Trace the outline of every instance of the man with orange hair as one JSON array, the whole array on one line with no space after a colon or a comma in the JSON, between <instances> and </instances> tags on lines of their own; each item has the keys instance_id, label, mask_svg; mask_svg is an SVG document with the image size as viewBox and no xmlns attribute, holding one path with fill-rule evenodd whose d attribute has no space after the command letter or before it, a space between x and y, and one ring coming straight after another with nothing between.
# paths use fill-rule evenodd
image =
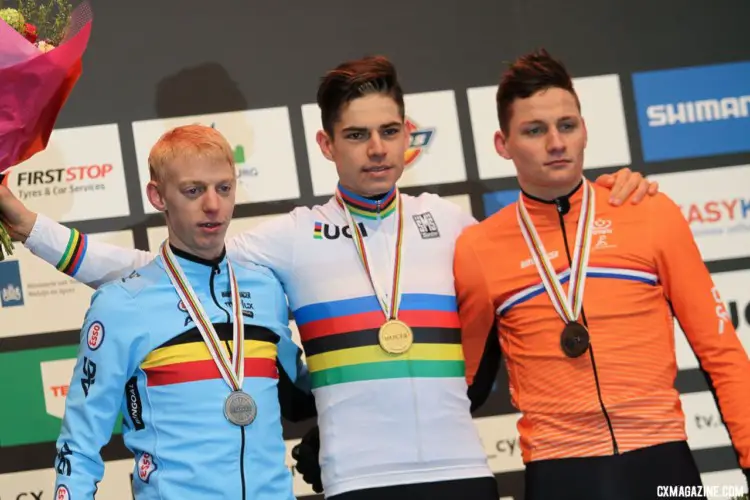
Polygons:
<instances>
[{"instance_id":1,"label":"man with orange hair","mask_svg":"<svg viewBox=\"0 0 750 500\"><path fill-rule=\"evenodd\" d=\"M301 386L295 407L279 407L279 378L288 379L303 384L309 381L287 323L287 309L283 289L272 273L263 267L227 258L224 239L234 209L236 181L232 150L218 131L202 126L185 126L166 132L152 149L149 159L152 177L146 189L150 203L166 216L168 238L161 246L158 257L126 278L105 284L95 292L82 329L78 358L68 392L56 463L56 499L93 498L105 468L99 450L108 442L117 417L122 411L124 444L136 454L133 489L136 499L174 498L187 499L226 498L254 500L293 500L292 478L284 460L286 449L282 434L280 414L294 420L314 416L313 396Z\"/></svg>"},{"instance_id":2,"label":"man with orange hair","mask_svg":"<svg viewBox=\"0 0 750 500\"><path fill-rule=\"evenodd\" d=\"M685 421L674 382L677 370L674 347L673 314L679 321L716 391L720 409L746 475L750 465L750 364L679 207L662 193L640 203L614 207L607 203L608 192L583 176L583 155L587 140L586 127L572 80L563 65L542 51L521 57L509 68L496 92L500 127L494 140L499 155L514 162L522 191L517 202L464 231L455 244L454 270L468 380L476 408L486 398L496 374L501 351L506 357L512 403L522 414L518 427L526 475L526 500L642 499L668 495L676 487L702 498L701 478L686 440Z\"/></svg>"}]
</instances>

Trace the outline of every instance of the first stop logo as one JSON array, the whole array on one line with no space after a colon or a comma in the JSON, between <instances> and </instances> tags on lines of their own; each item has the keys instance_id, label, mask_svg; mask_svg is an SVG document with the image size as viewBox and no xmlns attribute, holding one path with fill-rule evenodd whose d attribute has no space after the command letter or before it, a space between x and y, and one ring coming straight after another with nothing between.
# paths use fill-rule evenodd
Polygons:
<instances>
[{"instance_id":1,"label":"first stop logo","mask_svg":"<svg viewBox=\"0 0 750 500\"><path fill-rule=\"evenodd\" d=\"M92 184L91 181L104 180L113 170L113 165L108 163L97 164L40 170L29 170L21 168L14 171L15 184L18 196L22 199L26 199L44 196L74 193L82 191L104 190L104 184ZM4 184L8 185L9 175L4 178Z\"/></svg>"}]
</instances>

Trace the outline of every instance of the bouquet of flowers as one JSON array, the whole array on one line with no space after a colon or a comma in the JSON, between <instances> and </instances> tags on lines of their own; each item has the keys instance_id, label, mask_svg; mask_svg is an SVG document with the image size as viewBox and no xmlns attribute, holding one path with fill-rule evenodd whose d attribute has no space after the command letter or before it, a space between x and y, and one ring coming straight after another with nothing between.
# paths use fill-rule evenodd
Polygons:
<instances>
[{"instance_id":1,"label":"bouquet of flowers","mask_svg":"<svg viewBox=\"0 0 750 500\"><path fill-rule=\"evenodd\" d=\"M25 161L46 148L59 113L82 72L82 58L89 41L93 16L88 1L84 0L74 7L70 0L16 0L12 7L8 1L0 0L0 179L6 170ZM12 254L13 246L7 230L0 224L0 261L4 258L3 252Z\"/></svg>"}]
</instances>

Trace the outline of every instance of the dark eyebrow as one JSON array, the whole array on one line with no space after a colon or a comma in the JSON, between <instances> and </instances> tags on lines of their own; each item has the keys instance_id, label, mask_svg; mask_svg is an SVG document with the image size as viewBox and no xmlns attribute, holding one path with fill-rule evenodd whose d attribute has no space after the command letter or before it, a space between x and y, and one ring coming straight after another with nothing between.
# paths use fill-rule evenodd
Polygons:
<instances>
[{"instance_id":1,"label":"dark eyebrow","mask_svg":"<svg viewBox=\"0 0 750 500\"><path fill-rule=\"evenodd\" d=\"M365 127L352 126L342 129L342 133L358 132L363 133L369 130ZM398 126L402 126L402 122L394 121L379 126L380 129L385 129L394 127Z\"/></svg>"},{"instance_id":2,"label":"dark eyebrow","mask_svg":"<svg viewBox=\"0 0 750 500\"><path fill-rule=\"evenodd\" d=\"M367 131L368 130L364 127L359 127L351 126L353 127L349 127L342 129L342 133L358 132L363 133Z\"/></svg>"},{"instance_id":3,"label":"dark eyebrow","mask_svg":"<svg viewBox=\"0 0 750 500\"><path fill-rule=\"evenodd\" d=\"M380 129L402 126L402 123L395 121L394 121L381 126Z\"/></svg>"},{"instance_id":4,"label":"dark eyebrow","mask_svg":"<svg viewBox=\"0 0 750 500\"><path fill-rule=\"evenodd\" d=\"M522 126L535 125L543 125L546 123L542 120L529 120L531 121L526 121L521 123ZM562 117L561 117L556 121L558 122L568 120L579 120L577 119L579 118L574 115L566 115Z\"/></svg>"}]
</instances>

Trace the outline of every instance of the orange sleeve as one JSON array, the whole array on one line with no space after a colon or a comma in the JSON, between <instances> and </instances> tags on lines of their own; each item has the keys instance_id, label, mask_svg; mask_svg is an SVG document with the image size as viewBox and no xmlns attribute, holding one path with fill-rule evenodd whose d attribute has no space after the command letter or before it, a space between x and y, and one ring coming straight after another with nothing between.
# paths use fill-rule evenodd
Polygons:
<instances>
[{"instance_id":1,"label":"orange sleeve","mask_svg":"<svg viewBox=\"0 0 750 500\"><path fill-rule=\"evenodd\" d=\"M473 247L473 241L470 232L475 231L478 226L473 226L466 231L457 239L454 258L454 274L457 302L461 327L462 344L466 366L466 374L467 382L471 387L485 353L485 347L492 332L495 319L495 312L481 263Z\"/></svg>"},{"instance_id":2,"label":"orange sleeve","mask_svg":"<svg viewBox=\"0 0 750 500\"><path fill-rule=\"evenodd\" d=\"M671 304L675 315L702 367L708 375L716 394L720 411L740 460L740 466L744 469L750 468L750 361L731 322L731 318L706 266L687 222L674 202L661 193L653 200L650 218L656 249L657 270L668 300Z\"/></svg>"}]
</instances>

